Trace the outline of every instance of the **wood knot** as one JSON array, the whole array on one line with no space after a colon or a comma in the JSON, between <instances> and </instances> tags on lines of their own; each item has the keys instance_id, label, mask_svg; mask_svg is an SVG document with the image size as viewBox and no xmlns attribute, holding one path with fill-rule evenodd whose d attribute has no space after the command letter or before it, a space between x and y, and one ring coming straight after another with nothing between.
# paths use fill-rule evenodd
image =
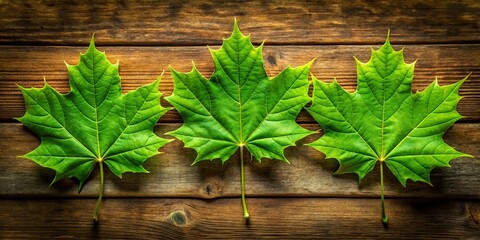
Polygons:
<instances>
[{"instance_id":1,"label":"wood knot","mask_svg":"<svg viewBox=\"0 0 480 240\"><path fill-rule=\"evenodd\" d=\"M178 210L171 213L170 212L169 218L172 223L177 226L183 226L187 224L187 218L185 212L181 210Z\"/></svg>"},{"instance_id":2,"label":"wood knot","mask_svg":"<svg viewBox=\"0 0 480 240\"><path fill-rule=\"evenodd\" d=\"M218 197L221 193L222 189L221 190L221 185L218 180L219 179L213 178L206 180L199 190L201 196L208 199L214 198Z\"/></svg>"},{"instance_id":3,"label":"wood knot","mask_svg":"<svg viewBox=\"0 0 480 240\"><path fill-rule=\"evenodd\" d=\"M275 57L271 55L268 55L267 58L267 60L270 65L277 65L277 62Z\"/></svg>"},{"instance_id":4,"label":"wood knot","mask_svg":"<svg viewBox=\"0 0 480 240\"><path fill-rule=\"evenodd\" d=\"M215 189L212 185L208 184L206 185L204 191L205 189L205 194L208 195L213 195L215 193Z\"/></svg>"}]
</instances>

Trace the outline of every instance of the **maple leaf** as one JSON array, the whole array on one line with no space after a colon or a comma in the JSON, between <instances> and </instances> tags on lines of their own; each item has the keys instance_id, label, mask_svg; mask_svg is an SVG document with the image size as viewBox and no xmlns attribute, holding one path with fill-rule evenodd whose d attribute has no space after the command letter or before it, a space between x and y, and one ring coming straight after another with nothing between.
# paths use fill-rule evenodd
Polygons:
<instances>
[{"instance_id":1,"label":"maple leaf","mask_svg":"<svg viewBox=\"0 0 480 240\"><path fill-rule=\"evenodd\" d=\"M192 148L198 153L194 163L204 160L220 159L224 164L239 148L241 171L241 183L242 201L245 219L249 217L246 207L244 192L244 160L243 151L245 147L258 162L263 158L287 161L284 155L284 149L289 146L294 146L296 141L312 133L312 132L301 127L295 122L296 117L304 105L309 102L308 91L309 86L308 75L311 63L295 68L288 67L271 80L267 77L263 64L262 51L263 44L255 48L252 44L249 36L245 36L241 33L235 19L233 32L229 38L224 40L220 50L210 50L215 66L215 70L209 81L193 66L191 72L185 73L178 72L171 68L175 87L172 95L166 98L178 111L183 118L184 124L178 129L169 133L184 142L185 147Z\"/></svg>"},{"instance_id":2,"label":"maple leaf","mask_svg":"<svg viewBox=\"0 0 480 240\"><path fill-rule=\"evenodd\" d=\"M308 145L326 154L326 158L334 158L339 161L340 166L336 173L357 173L360 180L373 169L378 161L380 165L382 212L382 221L387 224L387 218L384 211L383 180L383 164L385 164L405 188L408 179L430 183L430 173L434 167L449 167L449 161L458 157L468 157L468 155L457 151L445 143L442 138L445 131L455 123L461 116L456 110L456 106L461 97L458 93L460 86L466 78L451 85L439 86L436 80L429 85L425 90L412 94L412 83L415 63L405 64L402 50L396 51L391 47L388 36L385 44L378 50L372 50L372 57L367 63L363 63L356 59L358 76L358 88L353 94L344 90L335 80L331 83L325 83L314 78L314 88L312 105L307 109L323 129L324 134L320 139Z\"/></svg>"},{"instance_id":3,"label":"maple leaf","mask_svg":"<svg viewBox=\"0 0 480 240\"><path fill-rule=\"evenodd\" d=\"M61 94L46 83L43 88L34 88L26 89L19 86L24 98L27 112L18 120L40 137L41 143L37 148L21 157L29 159L44 167L51 168L57 172L52 184L62 179L73 177L79 179L79 192L97 164L100 169L100 187L98 200L93 219L98 220L100 204L103 193L104 176L103 169L103 163L117 176L121 178L122 174L126 172L149 172L143 168L144 161L158 153L159 148L170 141L156 136L153 131L153 127L158 120L168 109L160 106L160 99L161 95L158 89L160 79L154 82L123 95L118 70L118 64L112 64L108 61L104 52L99 52L95 47L93 35L87 52L80 55L80 63L74 66L66 64L70 80L71 93Z\"/></svg>"}]
</instances>

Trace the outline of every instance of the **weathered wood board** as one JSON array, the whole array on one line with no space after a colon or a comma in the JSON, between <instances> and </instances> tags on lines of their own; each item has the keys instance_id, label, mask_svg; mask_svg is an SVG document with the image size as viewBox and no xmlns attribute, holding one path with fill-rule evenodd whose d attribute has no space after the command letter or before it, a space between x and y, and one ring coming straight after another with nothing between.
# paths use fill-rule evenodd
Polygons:
<instances>
[{"instance_id":1,"label":"weathered wood board","mask_svg":"<svg viewBox=\"0 0 480 240\"><path fill-rule=\"evenodd\" d=\"M101 3L58 1L0 1L0 239L93 239L250 239L267 238L286 239L321 238L344 239L356 238L371 239L476 239L480 237L480 51L480 2L471 0L457 1L293 1L282 0L268 1L142 1L114 0ZM125 174L122 180L107 171L100 223L95 224L91 219L99 186L97 169L79 194L75 179L63 180L48 188L55 173L19 156L35 148L39 142L38 138L14 119L23 115L25 108L17 84L27 87L42 87L44 79L61 92L69 91L68 76L63 61L76 65L79 53L85 51L94 31L97 48L106 52L111 63L119 60L123 91L128 91L155 80L163 72L160 89L166 97L172 93L173 84L168 65L179 71L190 71L193 61L202 74L209 77L214 69L207 45L216 49L231 32L235 16L243 33L250 34L255 46L266 40L263 50L264 64L269 76L273 77L288 65L299 66L316 58L310 72L320 79L330 81L336 78L349 92L356 89L356 73L354 57L368 62L371 47L379 48L390 29L390 39L396 50L404 47L405 62L416 61L413 91L422 90L437 77L441 85L450 84L470 75L459 91L463 97L457 108L464 117L444 135L446 143L474 157L453 160L450 168L435 169L432 173L433 188L427 184L409 182L406 189L387 170L385 182L386 205L389 218L388 228L383 227L380 220L379 179L378 165L359 185L357 175L332 175L339 163L302 144L314 141L321 133L305 138L285 151L290 164L269 160L247 163L246 168L246 192L251 220L247 225L241 215L239 162L237 154L223 166L219 161L205 162L191 166L196 153L177 140L159 149L164 153L148 160L145 165L151 174ZM155 127L155 133L161 135L180 126L182 119L173 109L165 115ZM304 127L314 130L321 129L306 111L302 111L297 120Z\"/></svg>"}]
</instances>

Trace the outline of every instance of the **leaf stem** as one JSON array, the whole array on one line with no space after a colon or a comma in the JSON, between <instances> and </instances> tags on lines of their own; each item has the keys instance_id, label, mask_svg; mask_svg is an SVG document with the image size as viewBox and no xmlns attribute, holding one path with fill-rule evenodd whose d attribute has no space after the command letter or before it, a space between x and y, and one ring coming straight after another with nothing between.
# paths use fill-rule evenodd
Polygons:
<instances>
[{"instance_id":1,"label":"leaf stem","mask_svg":"<svg viewBox=\"0 0 480 240\"><path fill-rule=\"evenodd\" d=\"M244 219L249 220L249 215L245 199L245 183L244 158L243 149L243 145L240 145L240 156L241 174L241 194L243 210Z\"/></svg>"},{"instance_id":2,"label":"leaf stem","mask_svg":"<svg viewBox=\"0 0 480 240\"><path fill-rule=\"evenodd\" d=\"M388 218L385 213L384 196L384 191L383 174L383 161L380 161L380 174L381 194L381 198L382 216L382 222L385 226L388 222Z\"/></svg>"},{"instance_id":3,"label":"leaf stem","mask_svg":"<svg viewBox=\"0 0 480 240\"><path fill-rule=\"evenodd\" d=\"M99 194L93 218L96 222L97 221L99 220L98 216L99 216L100 207L102 198L103 197L104 181L104 180L103 161L99 161L100 171L100 179Z\"/></svg>"}]
</instances>

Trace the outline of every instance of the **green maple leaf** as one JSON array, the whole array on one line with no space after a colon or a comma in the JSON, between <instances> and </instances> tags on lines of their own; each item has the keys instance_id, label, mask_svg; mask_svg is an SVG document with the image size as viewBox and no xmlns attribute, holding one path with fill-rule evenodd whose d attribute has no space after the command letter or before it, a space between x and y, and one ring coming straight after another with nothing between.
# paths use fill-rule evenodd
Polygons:
<instances>
[{"instance_id":1,"label":"green maple leaf","mask_svg":"<svg viewBox=\"0 0 480 240\"><path fill-rule=\"evenodd\" d=\"M383 190L383 164L385 164L405 188L408 179L430 183L430 173L434 167L447 167L453 158L470 156L457 151L445 143L442 138L445 131L462 117L456 110L456 106L460 98L458 91L464 79L454 84L440 87L435 79L424 91L413 94L411 88L415 63L408 64L404 63L403 50L395 51L390 44L387 36L386 43L378 50L372 50L372 57L366 64L357 60L358 88L354 93L347 92L335 81L331 83L324 83L314 78L314 89L312 105L307 109L323 129L324 135L318 140L308 145L326 154L326 158L334 158L339 161L340 166L336 173L357 173L360 180L373 169L377 162L380 162L382 213L383 223L388 222L384 211Z\"/></svg>"},{"instance_id":2,"label":"green maple leaf","mask_svg":"<svg viewBox=\"0 0 480 240\"><path fill-rule=\"evenodd\" d=\"M74 66L66 64L70 80L71 92L62 95L45 82L45 87L26 89L19 86L24 98L26 106L26 114L18 120L38 135L41 139L41 144L34 150L22 156L33 161L42 166L56 170L56 175L52 184L61 179L73 177L79 179L79 192L97 164L100 169L100 192L94 217L97 221L102 196L104 179L103 168L103 163L116 175L121 178L122 174L126 172L149 172L142 167L145 160L159 153L158 149L169 141L154 135L153 128L158 119L169 109L160 106L159 80L123 95L118 70L118 64L112 64L108 61L104 52L100 52L95 48L93 36L88 50L80 56L80 63Z\"/></svg>"},{"instance_id":3,"label":"green maple leaf","mask_svg":"<svg viewBox=\"0 0 480 240\"><path fill-rule=\"evenodd\" d=\"M184 124L178 129L169 133L184 142L185 147L192 148L198 153L194 163L204 160L221 159L222 163L226 162L239 148L241 165L241 179L242 201L244 212L244 217L248 220L244 194L243 148L247 149L258 162L263 158L287 161L284 155L284 149L289 146L294 146L296 141L312 133L312 132L301 127L295 122L296 117L304 105L309 102L308 91L309 86L308 75L311 63L295 68L288 67L272 80L267 77L263 64L262 51L263 44L256 49L252 44L249 37L242 35L235 20L233 32L229 38L224 40L222 47L218 50L210 49L215 66L215 70L209 81L194 67L190 73L180 73L171 68L175 85L173 95L166 98L178 111L184 119Z\"/></svg>"}]
</instances>

